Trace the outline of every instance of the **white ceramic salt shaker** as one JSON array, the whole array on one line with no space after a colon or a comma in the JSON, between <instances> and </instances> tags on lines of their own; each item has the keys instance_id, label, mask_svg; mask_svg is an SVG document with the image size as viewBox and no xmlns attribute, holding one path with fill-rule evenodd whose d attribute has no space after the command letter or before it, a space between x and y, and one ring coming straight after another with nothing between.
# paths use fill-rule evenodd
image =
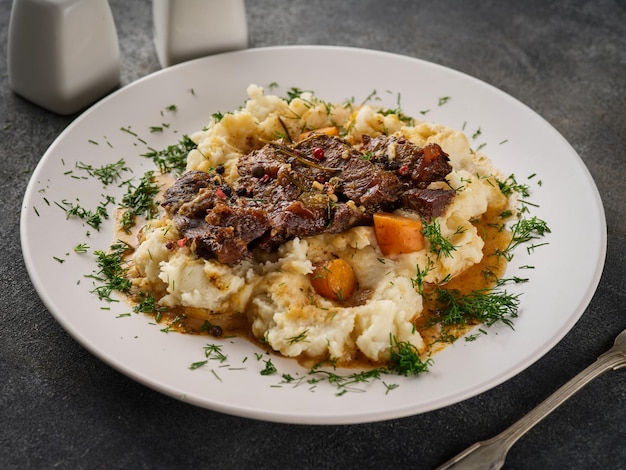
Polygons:
<instances>
[{"instance_id":1,"label":"white ceramic salt shaker","mask_svg":"<svg viewBox=\"0 0 626 470\"><path fill-rule=\"evenodd\" d=\"M63 115L75 113L91 104L111 90L120 82L120 58L117 34L112 14L107 0L14 0L11 12L8 40L8 65L9 83L14 92L40 106Z\"/></svg>"},{"instance_id":2,"label":"white ceramic salt shaker","mask_svg":"<svg viewBox=\"0 0 626 470\"><path fill-rule=\"evenodd\" d=\"M162 67L166 67L174 64L215 53L246 48L248 43L247 25L244 0L152 0L153 12L154 39L158 58Z\"/></svg>"}]
</instances>

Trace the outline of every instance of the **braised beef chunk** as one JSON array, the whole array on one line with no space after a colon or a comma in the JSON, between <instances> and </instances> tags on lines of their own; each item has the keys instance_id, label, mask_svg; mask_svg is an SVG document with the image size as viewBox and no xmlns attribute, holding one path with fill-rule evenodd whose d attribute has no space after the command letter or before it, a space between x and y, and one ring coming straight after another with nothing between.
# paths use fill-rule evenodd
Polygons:
<instances>
[{"instance_id":1,"label":"braised beef chunk","mask_svg":"<svg viewBox=\"0 0 626 470\"><path fill-rule=\"evenodd\" d=\"M234 188L225 184L220 174L191 171L183 175L166 192L162 205L171 216L178 230L197 255L231 265L251 256L251 250L256 248L271 252L290 239L325 233L338 233L358 225L371 225L374 212L392 211L401 206L418 213L423 218L441 216L454 196L454 190L425 189L433 181L444 181L451 168L446 153L435 143L421 149L405 139L383 136L371 139L364 136L362 147L356 148L337 136L314 135L292 145L279 141L270 143L240 158L237 167L239 178Z\"/></svg>"},{"instance_id":2,"label":"braised beef chunk","mask_svg":"<svg viewBox=\"0 0 626 470\"><path fill-rule=\"evenodd\" d=\"M210 225L226 227L232 227L236 236L241 239L247 244L260 237L270 228L270 222L267 217L267 212L259 208L248 206L230 206L222 202L218 202L207 214L204 220Z\"/></svg>"},{"instance_id":3,"label":"braised beef chunk","mask_svg":"<svg viewBox=\"0 0 626 470\"><path fill-rule=\"evenodd\" d=\"M395 169L405 185L409 185L414 188L426 188L431 182L444 181L446 176L452 171L448 156L438 144L429 144L422 149L404 138L382 136L374 138L363 136L363 145L360 150L365 154L369 154L372 160L386 168Z\"/></svg>"},{"instance_id":4,"label":"braised beef chunk","mask_svg":"<svg viewBox=\"0 0 626 470\"><path fill-rule=\"evenodd\" d=\"M319 158L325 168L331 168L335 171L330 172L314 168L310 169L314 177L320 177L328 181L334 188L335 193L353 201L357 206L363 206L371 213L391 207L398 197L400 182L396 172L382 167L364 157L363 153L355 149L342 139L326 135L317 135L296 144L295 149L312 159Z\"/></svg>"},{"instance_id":5,"label":"braised beef chunk","mask_svg":"<svg viewBox=\"0 0 626 470\"><path fill-rule=\"evenodd\" d=\"M176 214L183 204L191 202L198 197L200 190L209 187L213 187L214 176L212 176L208 173L199 171L189 171L184 174L177 180L175 184L168 189L165 194L164 199L161 205L171 214Z\"/></svg>"},{"instance_id":6,"label":"braised beef chunk","mask_svg":"<svg viewBox=\"0 0 626 470\"><path fill-rule=\"evenodd\" d=\"M416 212L426 219L430 219L441 216L447 207L451 202L455 195L455 190L425 189L416 189L407 190L401 197L403 207Z\"/></svg>"},{"instance_id":7,"label":"braised beef chunk","mask_svg":"<svg viewBox=\"0 0 626 470\"><path fill-rule=\"evenodd\" d=\"M236 263L249 256L249 251L247 245L242 239L235 236L233 227L216 226L207 224L206 232L200 236L193 239L191 247L197 255L208 259L213 258L224 264L231 265Z\"/></svg>"}]
</instances>

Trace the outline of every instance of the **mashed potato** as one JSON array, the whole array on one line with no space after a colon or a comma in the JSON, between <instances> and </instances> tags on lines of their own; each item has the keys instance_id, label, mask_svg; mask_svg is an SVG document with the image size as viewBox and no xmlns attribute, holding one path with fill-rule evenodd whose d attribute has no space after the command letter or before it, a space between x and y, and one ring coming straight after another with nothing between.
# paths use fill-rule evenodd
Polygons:
<instances>
[{"instance_id":1,"label":"mashed potato","mask_svg":"<svg viewBox=\"0 0 626 470\"><path fill-rule=\"evenodd\" d=\"M194 256L186 246L175 250L166 248L167 241L175 242L179 237L175 227L165 213L143 229L139 245L132 257L136 272L135 284L154 293L160 305L172 309L186 307L192 316L210 321L214 316L236 312L245 313L254 336L285 356L328 358L346 363L360 356L378 362L388 359L391 337L412 344L422 353L427 346L414 325L423 310L423 300L414 283L418 268L427 274L423 281L435 283L460 274L482 260L484 242L473 223L491 209L505 209L509 202L502 194L494 178L495 172L487 158L472 152L465 134L443 126L420 122L410 127L397 113L387 113L368 105L358 106L329 105L307 92L290 101L264 93L262 88L252 85L247 89L249 98L242 109L209 123L206 129L190 136L197 146L188 156L187 169L207 171L220 165L226 169L223 176L231 185L237 178L238 157L260 146L260 140L273 140L287 131L294 137L307 130L335 126L341 129L343 137L356 146L364 134L374 137L383 134L401 136L422 147L429 143L438 143L449 156L453 171L447 176L447 183L431 183L436 186L456 189L457 194L442 216L437 218L442 234L455 248L448 256L436 255L427 239L425 248L416 252L385 257L378 246L373 227L359 226L338 234L324 234L290 241L282 245L276 254L260 254L257 258L229 266ZM354 270L360 291L371 293L365 301L355 305L344 304L320 296L311 287L310 275L316 262L332 256L347 260Z\"/></svg>"}]
</instances>

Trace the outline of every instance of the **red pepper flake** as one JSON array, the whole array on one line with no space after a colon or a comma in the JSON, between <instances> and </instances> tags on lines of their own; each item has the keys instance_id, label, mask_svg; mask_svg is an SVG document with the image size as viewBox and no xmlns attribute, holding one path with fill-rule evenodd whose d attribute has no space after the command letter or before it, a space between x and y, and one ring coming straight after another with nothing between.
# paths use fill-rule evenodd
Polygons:
<instances>
[{"instance_id":1,"label":"red pepper flake","mask_svg":"<svg viewBox=\"0 0 626 470\"><path fill-rule=\"evenodd\" d=\"M318 147L314 147L312 151L313 156L318 160L322 160L324 158L325 154L323 149Z\"/></svg>"},{"instance_id":2,"label":"red pepper flake","mask_svg":"<svg viewBox=\"0 0 626 470\"><path fill-rule=\"evenodd\" d=\"M402 165L397 171L399 172L397 173L403 176L409 173L409 169L408 165Z\"/></svg>"},{"instance_id":3,"label":"red pepper flake","mask_svg":"<svg viewBox=\"0 0 626 470\"><path fill-rule=\"evenodd\" d=\"M177 241L177 245L180 249L181 248L185 247L187 243L187 239L186 238L182 238Z\"/></svg>"},{"instance_id":4,"label":"red pepper flake","mask_svg":"<svg viewBox=\"0 0 626 470\"><path fill-rule=\"evenodd\" d=\"M218 188L215 192L216 196L221 199L226 199L227 197L226 193L220 188Z\"/></svg>"},{"instance_id":5,"label":"red pepper flake","mask_svg":"<svg viewBox=\"0 0 626 470\"><path fill-rule=\"evenodd\" d=\"M259 179L260 183L264 184L268 182L270 180L270 176L267 174L265 174Z\"/></svg>"}]
</instances>

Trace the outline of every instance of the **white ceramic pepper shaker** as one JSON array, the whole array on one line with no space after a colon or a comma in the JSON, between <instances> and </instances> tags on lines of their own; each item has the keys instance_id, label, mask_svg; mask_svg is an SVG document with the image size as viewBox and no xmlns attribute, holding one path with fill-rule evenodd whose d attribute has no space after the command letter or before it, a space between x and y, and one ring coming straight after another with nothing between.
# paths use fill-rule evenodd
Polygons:
<instances>
[{"instance_id":1,"label":"white ceramic pepper shaker","mask_svg":"<svg viewBox=\"0 0 626 470\"><path fill-rule=\"evenodd\" d=\"M248 43L247 25L244 0L153 0L152 4L153 8L154 39L158 58L162 68L181 62L215 53L246 48Z\"/></svg>"},{"instance_id":2,"label":"white ceramic pepper shaker","mask_svg":"<svg viewBox=\"0 0 626 470\"><path fill-rule=\"evenodd\" d=\"M9 84L15 92L33 103L60 114L72 114L91 104L111 90L119 83L120 71L119 45L113 17L107 0L14 0L11 12L8 40L8 62Z\"/></svg>"}]
</instances>

